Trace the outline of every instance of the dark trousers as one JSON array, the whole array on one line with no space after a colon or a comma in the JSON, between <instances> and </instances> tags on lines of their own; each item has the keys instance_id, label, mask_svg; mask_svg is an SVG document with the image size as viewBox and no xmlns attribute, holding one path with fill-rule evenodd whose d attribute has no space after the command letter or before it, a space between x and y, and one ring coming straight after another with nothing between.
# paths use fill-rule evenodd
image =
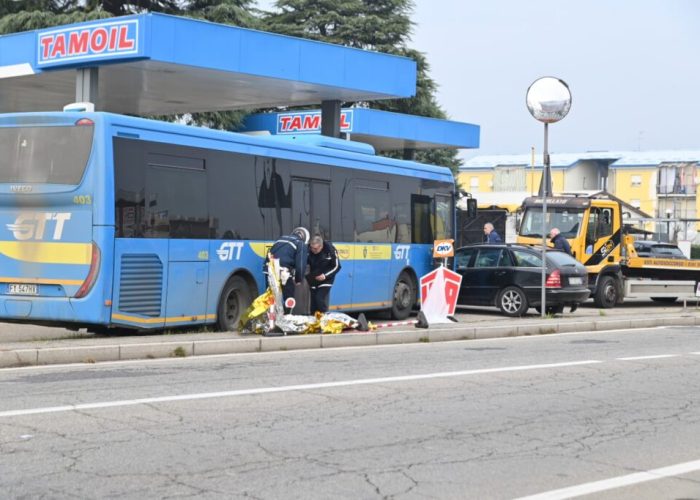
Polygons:
<instances>
[{"instance_id":1,"label":"dark trousers","mask_svg":"<svg viewBox=\"0 0 700 500\"><path fill-rule=\"evenodd\" d=\"M289 308L285 305L288 298L295 298L295 290L296 290L294 278L290 277L284 285L282 285L282 291L284 306L285 314L291 314L293 308Z\"/></svg>"},{"instance_id":2,"label":"dark trousers","mask_svg":"<svg viewBox=\"0 0 700 500\"><path fill-rule=\"evenodd\" d=\"M329 298L330 294L331 286L320 286L316 287L310 287L310 311L312 315L317 311L323 313L327 312L329 308Z\"/></svg>"}]
</instances>

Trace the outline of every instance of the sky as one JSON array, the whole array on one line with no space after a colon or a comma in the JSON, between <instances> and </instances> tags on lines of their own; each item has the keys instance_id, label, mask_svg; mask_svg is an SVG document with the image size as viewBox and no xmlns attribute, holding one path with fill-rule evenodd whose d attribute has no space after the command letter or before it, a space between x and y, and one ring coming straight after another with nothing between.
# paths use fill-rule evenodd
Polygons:
<instances>
[{"instance_id":1,"label":"sky","mask_svg":"<svg viewBox=\"0 0 700 500\"><path fill-rule=\"evenodd\" d=\"M700 2L692 0L417 0L415 4L413 46L427 55L433 79L440 85L438 100L452 119L481 125L481 146L478 151L464 151L465 158L480 154L527 154L533 145L539 153L543 146L543 125L530 116L525 104L525 95L530 84L541 76L555 76L568 83L572 96L572 107L567 117L550 127L549 152L574 152L608 150L653 150L700 149Z\"/></svg>"},{"instance_id":2,"label":"sky","mask_svg":"<svg viewBox=\"0 0 700 500\"><path fill-rule=\"evenodd\" d=\"M542 76L555 76L565 81L570 87L573 102L568 116L550 127L549 152L618 151L700 149L700 0L414 0L414 29L410 46L427 55L431 76L440 87L436 98L451 119L481 125L481 147L477 150L463 150L463 159L485 154L529 154L533 146L540 155L543 144L543 125L532 118L525 105L525 96L530 83ZM260 0L260 8L267 8L273 2Z\"/></svg>"}]
</instances>

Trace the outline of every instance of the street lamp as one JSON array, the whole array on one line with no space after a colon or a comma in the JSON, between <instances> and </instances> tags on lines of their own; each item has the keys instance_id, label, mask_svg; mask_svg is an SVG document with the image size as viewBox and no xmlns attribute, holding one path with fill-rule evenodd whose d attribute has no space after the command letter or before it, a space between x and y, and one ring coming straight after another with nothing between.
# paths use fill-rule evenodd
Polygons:
<instances>
[{"instance_id":1,"label":"street lamp","mask_svg":"<svg viewBox=\"0 0 700 500\"><path fill-rule=\"evenodd\" d=\"M570 109L572 100L568 85L563 80L553 77L541 77L532 83L526 92L526 105L531 115L536 119L544 123L543 172L538 195L542 197L542 250L541 297L541 316L546 317L546 296L545 292L546 274L546 245L547 226L546 222L547 204L547 197L552 195L552 185L549 154L548 149L548 125L561 120L567 115Z\"/></svg>"}]
</instances>

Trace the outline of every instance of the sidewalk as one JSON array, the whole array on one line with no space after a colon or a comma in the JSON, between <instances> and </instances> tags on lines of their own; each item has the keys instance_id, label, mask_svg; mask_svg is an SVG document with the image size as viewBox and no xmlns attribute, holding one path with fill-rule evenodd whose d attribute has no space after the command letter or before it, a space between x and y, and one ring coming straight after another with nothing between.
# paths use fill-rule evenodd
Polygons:
<instances>
[{"instance_id":1,"label":"sidewalk","mask_svg":"<svg viewBox=\"0 0 700 500\"><path fill-rule=\"evenodd\" d=\"M411 326L387 328L365 333L357 332L338 334L265 337L224 332L179 333L101 337L55 329L44 329L48 334L35 341L38 330L32 330L32 336L27 340L0 343L0 368L21 366L78 363L92 363L108 361L178 357L304 349L477 339L534 335L569 332L620 329L637 329L661 326L687 326L700 325L700 310L695 308L683 309L680 305L668 306L652 306L648 304L601 311L591 307L584 307L575 312L545 319L532 315L522 318L506 318L494 309L470 309L457 315L459 323L434 325L427 329L418 329ZM37 329L42 328L7 324L2 329ZM54 332L54 339L49 332Z\"/></svg>"}]
</instances>

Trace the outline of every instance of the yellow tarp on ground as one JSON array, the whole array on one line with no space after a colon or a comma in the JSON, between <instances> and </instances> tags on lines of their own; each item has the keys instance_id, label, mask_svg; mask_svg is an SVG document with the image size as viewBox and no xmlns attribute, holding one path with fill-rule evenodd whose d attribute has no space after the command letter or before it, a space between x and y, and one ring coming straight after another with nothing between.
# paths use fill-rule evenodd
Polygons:
<instances>
[{"instance_id":1,"label":"yellow tarp on ground","mask_svg":"<svg viewBox=\"0 0 700 500\"><path fill-rule=\"evenodd\" d=\"M340 333L346 329L354 329L358 327L358 321L344 313L331 312L329 313L318 313L314 316L296 315L283 315L275 319L275 326L286 333L299 334L319 333L334 334ZM264 334L270 332L270 309L275 303L274 294L270 288L265 293L256 298L240 319L239 330L243 333L249 333ZM373 325L369 324L372 330Z\"/></svg>"}]
</instances>

